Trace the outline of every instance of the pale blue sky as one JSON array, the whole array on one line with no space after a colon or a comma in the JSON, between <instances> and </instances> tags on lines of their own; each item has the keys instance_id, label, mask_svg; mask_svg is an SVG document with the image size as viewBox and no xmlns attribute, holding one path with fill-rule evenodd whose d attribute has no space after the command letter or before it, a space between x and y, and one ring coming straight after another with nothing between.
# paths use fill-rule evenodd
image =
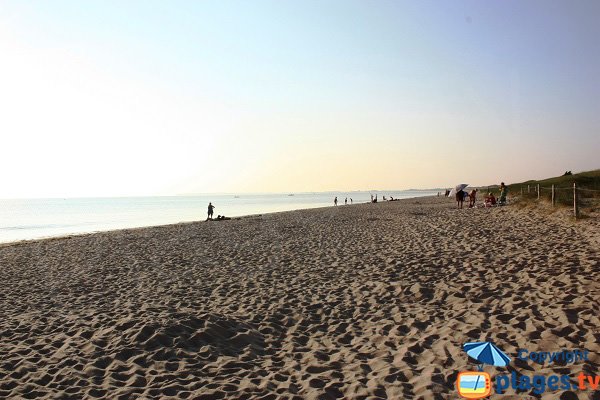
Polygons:
<instances>
[{"instance_id":1,"label":"pale blue sky","mask_svg":"<svg viewBox=\"0 0 600 400\"><path fill-rule=\"evenodd\" d=\"M452 186L459 182L482 184L557 176L566 170L578 171L599 168L600 132L600 1L462 1L458 2L398 1L0 1L0 88L0 107L7 115L0 119L3 147L0 168L11 173L0 197L173 194L190 192L301 191Z\"/></svg>"}]
</instances>

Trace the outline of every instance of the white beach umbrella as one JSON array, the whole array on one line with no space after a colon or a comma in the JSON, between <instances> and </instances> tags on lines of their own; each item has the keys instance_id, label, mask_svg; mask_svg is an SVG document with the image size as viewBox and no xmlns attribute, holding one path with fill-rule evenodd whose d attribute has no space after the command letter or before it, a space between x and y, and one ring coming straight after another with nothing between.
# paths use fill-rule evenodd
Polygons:
<instances>
[{"instance_id":1,"label":"white beach umbrella","mask_svg":"<svg viewBox=\"0 0 600 400\"><path fill-rule=\"evenodd\" d=\"M449 195L450 196L451 196L455 195L458 191L463 190L467 187L468 187L468 184L459 184L453 189L452 189Z\"/></svg>"}]
</instances>

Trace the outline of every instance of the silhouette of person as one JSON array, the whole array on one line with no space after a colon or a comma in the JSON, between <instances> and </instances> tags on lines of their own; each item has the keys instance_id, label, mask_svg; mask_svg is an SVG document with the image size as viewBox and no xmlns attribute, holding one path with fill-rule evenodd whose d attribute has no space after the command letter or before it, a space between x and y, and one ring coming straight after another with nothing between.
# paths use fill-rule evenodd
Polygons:
<instances>
[{"instance_id":1,"label":"silhouette of person","mask_svg":"<svg viewBox=\"0 0 600 400\"><path fill-rule=\"evenodd\" d=\"M334 206L337 206L337 195L334 199Z\"/></svg>"},{"instance_id":2,"label":"silhouette of person","mask_svg":"<svg viewBox=\"0 0 600 400\"><path fill-rule=\"evenodd\" d=\"M457 204L457 208L458 208L462 209L465 196L465 192L462 190L458 191L457 191L455 196L456 198Z\"/></svg>"},{"instance_id":3,"label":"silhouette of person","mask_svg":"<svg viewBox=\"0 0 600 400\"><path fill-rule=\"evenodd\" d=\"M208 209L208 215L207 220L213 218L213 214L215 206L213 206L211 202L209 202Z\"/></svg>"},{"instance_id":4,"label":"silhouette of person","mask_svg":"<svg viewBox=\"0 0 600 400\"><path fill-rule=\"evenodd\" d=\"M349 204L348 203L348 199L346 196L345 201L345 205Z\"/></svg>"}]
</instances>

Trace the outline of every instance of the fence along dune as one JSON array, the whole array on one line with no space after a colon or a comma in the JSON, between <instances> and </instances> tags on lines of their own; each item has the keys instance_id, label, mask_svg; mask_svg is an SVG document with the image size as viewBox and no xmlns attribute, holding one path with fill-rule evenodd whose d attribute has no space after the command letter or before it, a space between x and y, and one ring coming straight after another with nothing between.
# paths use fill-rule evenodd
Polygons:
<instances>
[{"instance_id":1,"label":"fence along dune","mask_svg":"<svg viewBox=\"0 0 600 400\"><path fill-rule=\"evenodd\" d=\"M557 177L537 181L533 180L509 185L509 188L513 196L519 196L520 200L528 202L534 201L547 201L554 207L572 207L574 217L579 218L581 210L593 210L600 205L600 169L596 170L574 174L567 174Z\"/></svg>"}]
</instances>

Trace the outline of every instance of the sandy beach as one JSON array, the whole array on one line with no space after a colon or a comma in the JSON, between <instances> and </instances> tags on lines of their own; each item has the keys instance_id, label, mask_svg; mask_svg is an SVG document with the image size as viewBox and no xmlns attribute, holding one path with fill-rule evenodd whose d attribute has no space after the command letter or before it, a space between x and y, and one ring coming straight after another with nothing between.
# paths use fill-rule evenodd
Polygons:
<instances>
[{"instance_id":1,"label":"sandy beach","mask_svg":"<svg viewBox=\"0 0 600 400\"><path fill-rule=\"evenodd\" d=\"M542 364L516 360L507 368L484 367L487 372L535 374L600 374L600 295L598 246L600 231L596 220L577 222L513 206L456 210L454 200L441 197L295 211L216 222L199 222L0 245L0 398L209 399L458 399L455 382L458 372L477 369L461 348L465 342L491 340L514 359L519 348L534 351L589 350L586 362ZM491 398L600 399L600 390L547 390L541 395L508 389L505 396L495 395Z\"/></svg>"}]
</instances>

